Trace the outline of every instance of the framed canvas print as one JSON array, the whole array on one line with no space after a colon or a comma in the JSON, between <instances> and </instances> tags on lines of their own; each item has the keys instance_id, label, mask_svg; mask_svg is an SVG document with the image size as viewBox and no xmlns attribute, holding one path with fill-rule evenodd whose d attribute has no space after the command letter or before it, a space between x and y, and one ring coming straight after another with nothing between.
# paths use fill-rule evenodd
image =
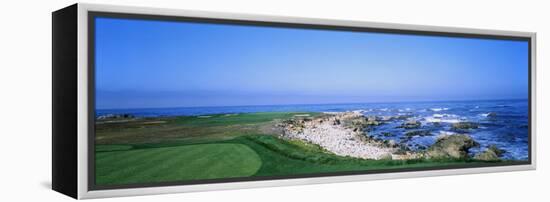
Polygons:
<instances>
[{"instance_id":1,"label":"framed canvas print","mask_svg":"<svg viewBox=\"0 0 550 202\"><path fill-rule=\"evenodd\" d=\"M526 170L535 169L535 33L302 18L86 4L76 4L53 12L53 189L75 198L89 198L168 193L397 178Z\"/></svg>"}]
</instances>

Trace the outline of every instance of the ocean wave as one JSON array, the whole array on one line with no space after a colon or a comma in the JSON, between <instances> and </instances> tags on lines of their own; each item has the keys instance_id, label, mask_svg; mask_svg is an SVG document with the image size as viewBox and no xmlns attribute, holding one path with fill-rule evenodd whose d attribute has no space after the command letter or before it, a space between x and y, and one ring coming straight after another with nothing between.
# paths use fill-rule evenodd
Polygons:
<instances>
[{"instance_id":1,"label":"ocean wave","mask_svg":"<svg viewBox=\"0 0 550 202\"><path fill-rule=\"evenodd\" d=\"M440 132L439 130L439 135L437 136L446 135L453 135L458 133L450 131L445 131L441 130Z\"/></svg>"},{"instance_id":2,"label":"ocean wave","mask_svg":"<svg viewBox=\"0 0 550 202\"><path fill-rule=\"evenodd\" d=\"M487 117L492 113L483 113L479 114L479 116L486 117Z\"/></svg>"},{"instance_id":3,"label":"ocean wave","mask_svg":"<svg viewBox=\"0 0 550 202\"><path fill-rule=\"evenodd\" d=\"M443 119L430 117L426 117L425 119L427 122L434 123L458 123L462 121L459 119Z\"/></svg>"},{"instance_id":4,"label":"ocean wave","mask_svg":"<svg viewBox=\"0 0 550 202\"><path fill-rule=\"evenodd\" d=\"M436 112L441 111L445 111L450 109L448 108L430 108L430 110Z\"/></svg>"},{"instance_id":5,"label":"ocean wave","mask_svg":"<svg viewBox=\"0 0 550 202\"><path fill-rule=\"evenodd\" d=\"M452 114L433 114L432 116L436 118L440 118L451 117L459 117L458 115Z\"/></svg>"},{"instance_id":6,"label":"ocean wave","mask_svg":"<svg viewBox=\"0 0 550 202\"><path fill-rule=\"evenodd\" d=\"M424 117L424 119L426 122L435 123L457 123L462 121L458 115L450 114L434 114L431 116Z\"/></svg>"}]
</instances>

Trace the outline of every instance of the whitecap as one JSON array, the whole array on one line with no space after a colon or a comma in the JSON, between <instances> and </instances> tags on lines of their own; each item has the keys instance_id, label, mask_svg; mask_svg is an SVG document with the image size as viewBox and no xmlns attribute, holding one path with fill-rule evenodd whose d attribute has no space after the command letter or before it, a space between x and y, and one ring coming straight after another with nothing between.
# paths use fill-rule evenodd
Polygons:
<instances>
[{"instance_id":1,"label":"whitecap","mask_svg":"<svg viewBox=\"0 0 550 202\"><path fill-rule=\"evenodd\" d=\"M434 114L434 115L426 117L424 117L424 120L428 121L426 122L437 123L457 123L462 121L456 117L458 117L459 116L452 114Z\"/></svg>"},{"instance_id":2,"label":"whitecap","mask_svg":"<svg viewBox=\"0 0 550 202\"><path fill-rule=\"evenodd\" d=\"M432 117L437 118L442 118L446 115L442 114L433 114Z\"/></svg>"},{"instance_id":3,"label":"whitecap","mask_svg":"<svg viewBox=\"0 0 550 202\"><path fill-rule=\"evenodd\" d=\"M425 117L427 118L423 118L427 121L425 122L436 123L440 123L442 121L441 118L431 117Z\"/></svg>"},{"instance_id":4,"label":"whitecap","mask_svg":"<svg viewBox=\"0 0 550 202\"><path fill-rule=\"evenodd\" d=\"M435 135L434 139L438 139L443 137L457 134L457 133L450 131L445 131L441 130L440 132L439 130L439 134Z\"/></svg>"},{"instance_id":5,"label":"whitecap","mask_svg":"<svg viewBox=\"0 0 550 202\"><path fill-rule=\"evenodd\" d=\"M458 115L452 114L445 114L447 113L443 114L441 114L435 113L437 114L433 114L432 117L437 118L453 117L458 117Z\"/></svg>"},{"instance_id":6,"label":"whitecap","mask_svg":"<svg viewBox=\"0 0 550 202\"><path fill-rule=\"evenodd\" d=\"M439 134L442 135L452 135L456 134L456 132L448 131L439 131Z\"/></svg>"},{"instance_id":7,"label":"whitecap","mask_svg":"<svg viewBox=\"0 0 550 202\"><path fill-rule=\"evenodd\" d=\"M431 111L435 111L436 112L441 111L445 111L449 109L450 108L430 108Z\"/></svg>"},{"instance_id":8,"label":"whitecap","mask_svg":"<svg viewBox=\"0 0 550 202\"><path fill-rule=\"evenodd\" d=\"M482 113L478 115L485 117L488 117L490 113Z\"/></svg>"}]
</instances>

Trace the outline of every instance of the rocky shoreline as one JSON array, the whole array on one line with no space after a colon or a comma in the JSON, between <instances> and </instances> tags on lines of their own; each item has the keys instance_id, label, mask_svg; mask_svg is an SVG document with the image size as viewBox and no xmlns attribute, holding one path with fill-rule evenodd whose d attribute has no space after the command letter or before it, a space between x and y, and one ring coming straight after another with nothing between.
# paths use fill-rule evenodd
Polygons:
<instances>
[{"instance_id":1,"label":"rocky shoreline","mask_svg":"<svg viewBox=\"0 0 550 202\"><path fill-rule=\"evenodd\" d=\"M401 127L412 130L405 135L411 137L417 135L431 135L422 132L422 130L413 130L421 127L420 122L405 116L387 117L366 117L359 111L352 111L350 112L342 112L326 113L321 116L313 118L305 116L297 117L283 121L276 125L282 129L281 138L294 139L317 145L330 152L340 156L345 156L366 159L391 159L395 160L416 159L424 158L429 159L446 158L467 159L472 158L476 160L487 161L498 161L500 156L505 152L493 145L484 151L473 156L469 156L469 149L480 146L467 134L449 134L439 135L435 143L428 148L422 151L412 151L404 144L392 141L378 139L368 135L368 129L382 124L386 121L395 120L403 120ZM458 129L463 130L477 126L475 123L465 122L452 125Z\"/></svg>"}]
</instances>

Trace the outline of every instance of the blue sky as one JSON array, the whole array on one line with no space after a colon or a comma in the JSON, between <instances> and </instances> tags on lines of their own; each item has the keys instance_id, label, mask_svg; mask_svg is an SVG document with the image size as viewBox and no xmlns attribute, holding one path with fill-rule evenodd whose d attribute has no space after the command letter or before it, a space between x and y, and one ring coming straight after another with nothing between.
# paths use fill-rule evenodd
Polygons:
<instances>
[{"instance_id":1,"label":"blue sky","mask_svg":"<svg viewBox=\"0 0 550 202\"><path fill-rule=\"evenodd\" d=\"M515 41L372 33L213 24L106 18L96 18L96 105L97 109L254 105L303 104L458 100L493 99L526 99L528 91L528 44L524 41Z\"/></svg>"}]
</instances>

